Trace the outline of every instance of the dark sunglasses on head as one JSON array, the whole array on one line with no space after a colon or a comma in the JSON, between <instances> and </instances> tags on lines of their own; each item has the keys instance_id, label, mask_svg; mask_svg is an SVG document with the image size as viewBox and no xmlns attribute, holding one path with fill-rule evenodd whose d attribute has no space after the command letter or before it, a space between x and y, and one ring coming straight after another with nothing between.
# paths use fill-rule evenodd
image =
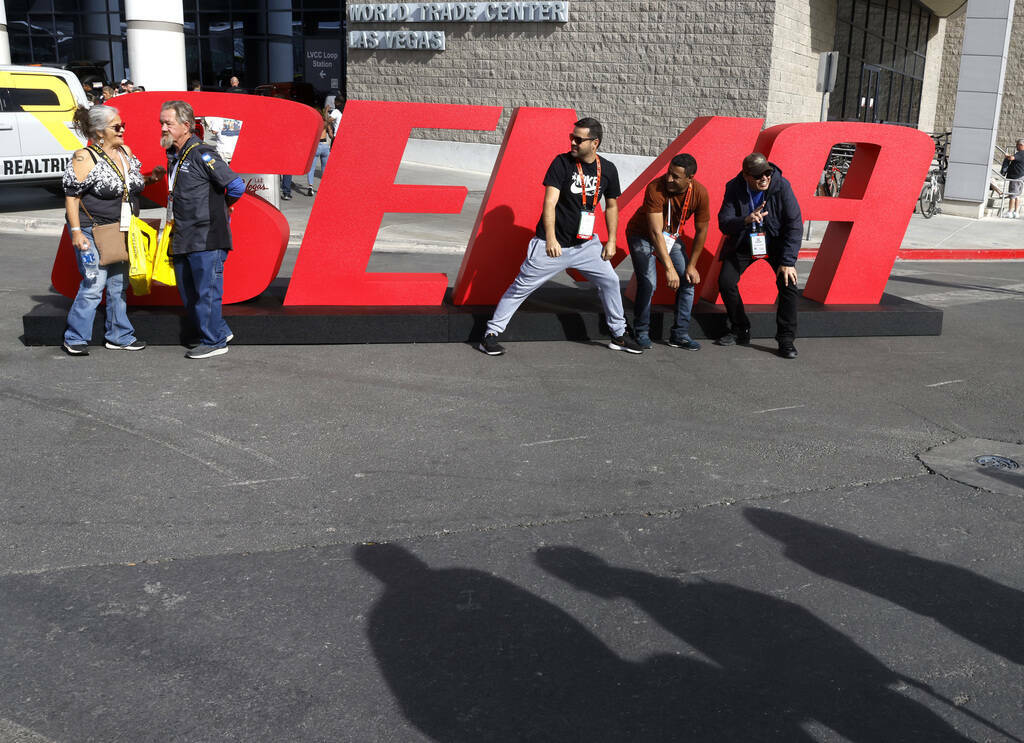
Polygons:
<instances>
[{"instance_id":1,"label":"dark sunglasses on head","mask_svg":"<svg viewBox=\"0 0 1024 743\"><path fill-rule=\"evenodd\" d=\"M596 137L579 137L573 134L569 134L569 138L572 143L578 145L584 142L589 141L593 141L597 139Z\"/></svg>"},{"instance_id":2,"label":"dark sunglasses on head","mask_svg":"<svg viewBox=\"0 0 1024 743\"><path fill-rule=\"evenodd\" d=\"M774 169L769 168L757 174L747 173L745 174L755 180L759 180L766 177L771 178L774 172Z\"/></svg>"},{"instance_id":3,"label":"dark sunglasses on head","mask_svg":"<svg viewBox=\"0 0 1024 743\"><path fill-rule=\"evenodd\" d=\"M126 123L121 123L119 124L111 125L109 128L118 133L125 131L126 127Z\"/></svg>"}]
</instances>

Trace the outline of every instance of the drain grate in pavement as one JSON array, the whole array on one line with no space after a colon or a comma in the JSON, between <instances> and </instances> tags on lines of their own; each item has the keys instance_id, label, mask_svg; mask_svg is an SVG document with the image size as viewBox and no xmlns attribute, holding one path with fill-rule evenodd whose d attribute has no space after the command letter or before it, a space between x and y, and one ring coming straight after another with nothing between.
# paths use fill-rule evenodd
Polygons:
<instances>
[{"instance_id":1,"label":"drain grate in pavement","mask_svg":"<svg viewBox=\"0 0 1024 743\"><path fill-rule=\"evenodd\" d=\"M1024 497L1024 471L1019 463L1024 462L1024 446L1003 442L974 438L967 438L930 449L919 456L920 460L933 471L950 479L987 491Z\"/></svg>"},{"instance_id":2,"label":"drain grate in pavement","mask_svg":"<svg viewBox=\"0 0 1024 743\"><path fill-rule=\"evenodd\" d=\"M995 455L983 455L974 458L974 462L984 467L989 467L1007 470L1018 470L1020 465L1014 460L1006 457Z\"/></svg>"}]
</instances>

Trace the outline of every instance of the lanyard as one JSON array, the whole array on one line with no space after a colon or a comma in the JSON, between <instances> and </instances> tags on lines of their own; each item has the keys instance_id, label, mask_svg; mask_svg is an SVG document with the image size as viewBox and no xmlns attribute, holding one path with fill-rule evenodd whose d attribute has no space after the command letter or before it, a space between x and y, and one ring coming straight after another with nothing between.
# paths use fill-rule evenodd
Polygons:
<instances>
[{"instance_id":1,"label":"lanyard","mask_svg":"<svg viewBox=\"0 0 1024 743\"><path fill-rule=\"evenodd\" d=\"M765 200L765 192L757 191L759 197L756 202L756 204L748 186L747 190L749 203L751 208L751 212L754 212ZM759 223L751 222L751 234L755 234L764 229L763 222Z\"/></svg>"},{"instance_id":2,"label":"lanyard","mask_svg":"<svg viewBox=\"0 0 1024 743\"><path fill-rule=\"evenodd\" d=\"M682 232L683 224L686 218L692 191L692 183L687 189L682 210L681 215L677 229L674 233L669 232L673 237L677 237ZM671 197L667 199L668 213L666 223L666 229L671 230L671 209L673 198Z\"/></svg>"},{"instance_id":3,"label":"lanyard","mask_svg":"<svg viewBox=\"0 0 1024 743\"><path fill-rule=\"evenodd\" d=\"M593 206L589 209L587 208L586 193L586 189L582 166L578 160L576 163L580 180L582 207L583 211L592 211L596 210L597 203L599 199L601 179L601 162L599 156L596 156L597 170L597 183L595 191Z\"/></svg>"},{"instance_id":4,"label":"lanyard","mask_svg":"<svg viewBox=\"0 0 1024 743\"><path fill-rule=\"evenodd\" d=\"M173 196L174 189L177 179L178 172L182 163L193 149L201 143L197 141L184 150L184 152L178 157L173 170L169 178L169 193Z\"/></svg>"},{"instance_id":5,"label":"lanyard","mask_svg":"<svg viewBox=\"0 0 1024 743\"><path fill-rule=\"evenodd\" d=\"M128 172L128 165L123 154L119 151L119 158L122 162L123 172L119 171L111 158L99 146L93 145L92 147L93 151L104 159L104 160L118 176L123 183L124 189L123 201L129 200L129 187L127 178Z\"/></svg>"}]
</instances>

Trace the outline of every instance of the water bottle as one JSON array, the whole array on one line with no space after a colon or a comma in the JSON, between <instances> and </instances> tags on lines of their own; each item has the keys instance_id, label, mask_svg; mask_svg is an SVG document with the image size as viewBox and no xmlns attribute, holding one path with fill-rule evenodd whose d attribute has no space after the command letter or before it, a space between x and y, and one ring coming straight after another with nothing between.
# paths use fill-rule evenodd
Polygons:
<instances>
[{"instance_id":1,"label":"water bottle","mask_svg":"<svg viewBox=\"0 0 1024 743\"><path fill-rule=\"evenodd\" d=\"M84 269L84 274L86 279L93 280L97 278L99 274L96 253L89 251L82 253L82 262Z\"/></svg>"}]
</instances>

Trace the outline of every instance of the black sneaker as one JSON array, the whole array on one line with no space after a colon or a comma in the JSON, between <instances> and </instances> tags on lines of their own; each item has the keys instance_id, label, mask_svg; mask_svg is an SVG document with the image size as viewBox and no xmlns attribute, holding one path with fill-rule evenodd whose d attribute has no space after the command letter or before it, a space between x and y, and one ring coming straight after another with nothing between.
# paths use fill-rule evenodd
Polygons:
<instances>
[{"instance_id":1,"label":"black sneaker","mask_svg":"<svg viewBox=\"0 0 1024 743\"><path fill-rule=\"evenodd\" d=\"M693 351L700 350L701 346L699 342L698 342L688 338L679 340L670 339L667 343L670 347Z\"/></svg>"},{"instance_id":2,"label":"black sneaker","mask_svg":"<svg viewBox=\"0 0 1024 743\"><path fill-rule=\"evenodd\" d=\"M624 333L623 335L617 337L613 337L608 344L608 348L615 350L620 350L632 354L642 354L644 349L633 339Z\"/></svg>"},{"instance_id":3,"label":"black sneaker","mask_svg":"<svg viewBox=\"0 0 1024 743\"><path fill-rule=\"evenodd\" d=\"M219 355L226 354L229 350L227 346L224 346L216 348L204 345L200 345L186 352L185 357L191 359L203 359Z\"/></svg>"},{"instance_id":4,"label":"black sneaker","mask_svg":"<svg viewBox=\"0 0 1024 743\"><path fill-rule=\"evenodd\" d=\"M289 193L282 193L280 197L283 200L291 200L292 198L291 194Z\"/></svg>"},{"instance_id":5,"label":"black sneaker","mask_svg":"<svg viewBox=\"0 0 1024 743\"><path fill-rule=\"evenodd\" d=\"M736 343L740 345L749 345L751 341L751 333L749 328L736 334Z\"/></svg>"},{"instance_id":6,"label":"black sneaker","mask_svg":"<svg viewBox=\"0 0 1024 743\"><path fill-rule=\"evenodd\" d=\"M137 339L130 343L121 345L113 343L109 341L105 342L105 348L113 350L117 350L138 351L146 348L146 343Z\"/></svg>"},{"instance_id":7,"label":"black sneaker","mask_svg":"<svg viewBox=\"0 0 1024 743\"><path fill-rule=\"evenodd\" d=\"M781 357L785 359L795 359L798 355L797 349L791 339L783 339L779 341L778 354Z\"/></svg>"},{"instance_id":8,"label":"black sneaker","mask_svg":"<svg viewBox=\"0 0 1024 743\"><path fill-rule=\"evenodd\" d=\"M70 344L64 341L63 345L63 349L68 355L75 356L88 356L89 353L87 344Z\"/></svg>"},{"instance_id":9,"label":"black sneaker","mask_svg":"<svg viewBox=\"0 0 1024 743\"><path fill-rule=\"evenodd\" d=\"M731 346L736 345L737 339L735 334L729 332L718 338L715 342L716 345L723 346Z\"/></svg>"},{"instance_id":10,"label":"black sneaker","mask_svg":"<svg viewBox=\"0 0 1024 743\"><path fill-rule=\"evenodd\" d=\"M498 343L498 336L492 333L486 334L481 342L477 344L477 348L485 354L493 356L501 355L505 353L504 347Z\"/></svg>"}]
</instances>

